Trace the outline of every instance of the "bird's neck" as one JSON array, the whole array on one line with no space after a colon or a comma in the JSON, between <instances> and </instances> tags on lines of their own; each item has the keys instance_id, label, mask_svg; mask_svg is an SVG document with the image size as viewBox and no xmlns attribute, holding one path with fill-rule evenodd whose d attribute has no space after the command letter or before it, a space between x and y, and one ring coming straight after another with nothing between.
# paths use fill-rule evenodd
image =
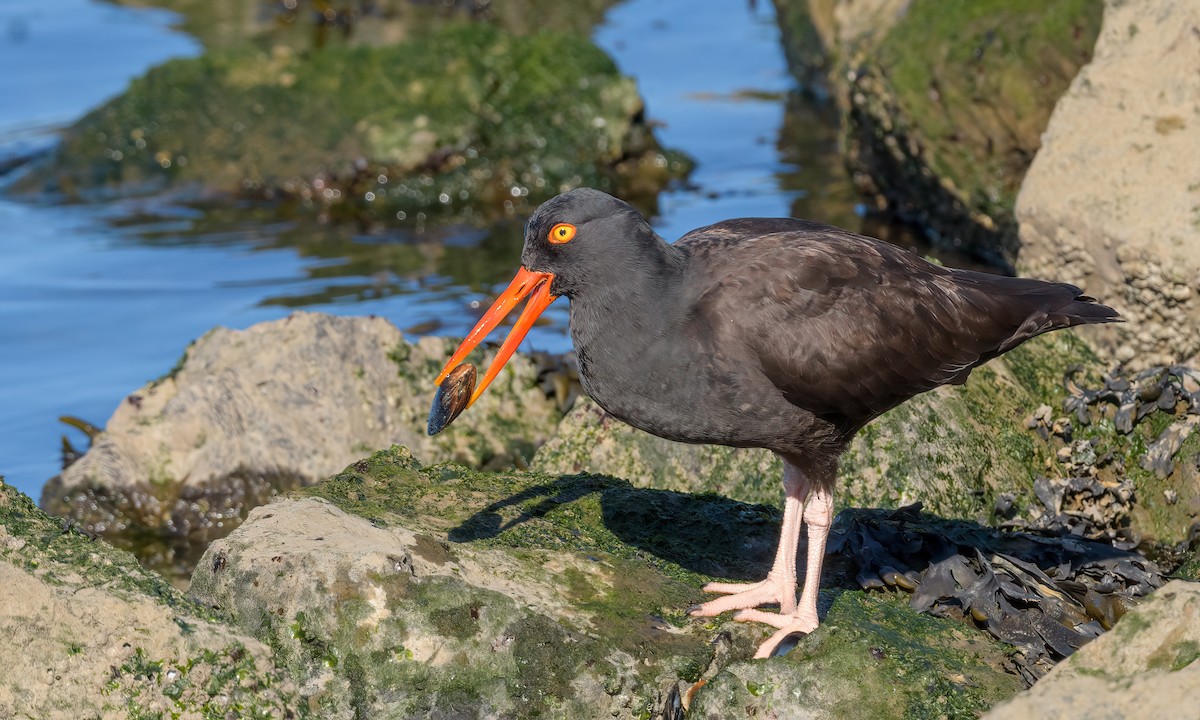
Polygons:
<instances>
[{"instance_id":1,"label":"bird's neck","mask_svg":"<svg viewBox=\"0 0 1200 720\"><path fill-rule=\"evenodd\" d=\"M679 322L683 313L683 277L686 270L687 254L656 237L656 243L635 262L622 265L619 269L620 276L591 283L571 297L571 332L576 349L583 351L600 343L611 343L618 339L625 339L630 346L635 338L648 340L661 335ZM609 348L608 352L637 351L635 347Z\"/></svg>"}]
</instances>

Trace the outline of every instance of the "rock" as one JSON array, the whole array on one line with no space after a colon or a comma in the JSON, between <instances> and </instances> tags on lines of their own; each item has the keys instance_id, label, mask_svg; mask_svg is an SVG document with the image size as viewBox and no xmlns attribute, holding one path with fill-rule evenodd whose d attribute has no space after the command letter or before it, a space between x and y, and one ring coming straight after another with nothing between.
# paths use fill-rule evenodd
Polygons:
<instances>
[{"instance_id":1,"label":"rock","mask_svg":"<svg viewBox=\"0 0 1200 720\"><path fill-rule=\"evenodd\" d=\"M680 689L699 678L714 656L710 633L685 622L684 609L700 599L694 572L671 561L641 556L641 547L658 550L667 540L643 533L653 510L634 506L635 492L626 484L601 478L479 473L448 465L422 468L405 449L395 448L352 466L340 476L304 491L305 498L281 500L255 510L235 533L211 545L194 576L188 594L274 646L323 717L531 717L663 717L678 701ZM715 517L726 527L740 523L731 501L674 498L658 507L676 522L684 505L702 510L691 526L711 529ZM768 513L758 525L764 547L774 518ZM611 512L633 511L612 523ZM696 533L683 526L680 538Z\"/></svg>"},{"instance_id":2,"label":"rock","mask_svg":"<svg viewBox=\"0 0 1200 720\"><path fill-rule=\"evenodd\" d=\"M844 146L861 190L875 198L875 206L924 227L937 246L964 250L1004 268L1013 266L1019 246L1013 208L1020 182L1036 150L1054 105L1089 56L1099 27L1102 7L1100 0L1068 0L1014 5L1006 0L982 0L948 5L937 0L776 0L792 72L809 86L816 80L830 91L842 109Z\"/></svg>"},{"instance_id":3,"label":"rock","mask_svg":"<svg viewBox=\"0 0 1200 720\"><path fill-rule=\"evenodd\" d=\"M1138 718L1185 717L1196 710L1196 699L1200 692L1200 621L1200 583L1175 580L1160 589L1123 617L1112 631L1089 644L1059 665L1029 690L985 715L986 720L1012 720L1034 717L1050 720L1060 718Z\"/></svg>"},{"instance_id":4,"label":"rock","mask_svg":"<svg viewBox=\"0 0 1200 720\"><path fill-rule=\"evenodd\" d=\"M896 717L970 719L1021 687L1016 676L997 671L996 665L1002 663L994 644L973 631L914 612L891 597L848 592L837 596L820 630L800 640L798 647L787 656L764 661L735 661L711 678L696 693L687 717L708 720L731 720L735 718L846 719Z\"/></svg>"},{"instance_id":5,"label":"rock","mask_svg":"<svg viewBox=\"0 0 1200 720\"><path fill-rule=\"evenodd\" d=\"M202 608L195 606L154 573L142 569L130 554L117 550L38 510L31 500L0 481L0 636L6 662L0 664L0 718L114 718L167 716L194 719L205 717L295 717L297 686L275 666L271 649L256 639L217 622Z\"/></svg>"},{"instance_id":6,"label":"rock","mask_svg":"<svg viewBox=\"0 0 1200 720\"><path fill-rule=\"evenodd\" d=\"M44 487L41 505L50 512L69 517L88 530L105 534L151 533L203 542L232 530L249 509L266 501L276 492L310 484L328 476L371 449L402 441L433 459L453 460L475 466L507 466L531 456L534 448L549 436L560 417L555 405L537 386L537 370L527 358L516 357L477 404L457 421L453 432L429 438L424 430L436 374L455 347L453 339L425 338L410 344L390 322L378 317L341 317L299 311L286 319L258 324L244 330L214 329L188 348L175 371L126 397L87 453Z\"/></svg>"},{"instance_id":7,"label":"rock","mask_svg":"<svg viewBox=\"0 0 1200 720\"><path fill-rule=\"evenodd\" d=\"M488 474L449 464L421 466L406 449L396 447L354 464L341 475L253 511L241 528L210 546L194 577L188 595L273 646L310 705L326 717L466 717L679 718L686 702L720 708L725 693L759 706L812 685L838 685L817 707L856 706L984 708L1022 687L1018 677L1009 673L1006 647L961 623L921 616L907 606L907 595L847 590L854 577L832 556L821 608L828 609L825 624L788 657L764 663L747 661L768 628L685 617L686 607L702 598L699 586L710 578L758 579L769 568L778 531L778 512L717 497L632 488L628 483L594 475L561 476L515 471ZM846 672L863 672L877 683L836 679Z\"/></svg>"},{"instance_id":8,"label":"rock","mask_svg":"<svg viewBox=\"0 0 1200 720\"><path fill-rule=\"evenodd\" d=\"M520 37L483 23L454 23L385 47L334 45L307 52L247 43L165 63L133 82L125 93L87 115L66 131L60 148L48 161L30 168L15 187L16 191L51 191L69 198L93 198L170 188L201 194L236 195L319 208L330 216L362 220L494 218L528 210L569 187L587 186L652 195L668 179L687 171L683 159L660 152L642 117L643 106L634 82L619 73L609 57L585 37L549 32Z\"/></svg>"},{"instance_id":9,"label":"rock","mask_svg":"<svg viewBox=\"0 0 1200 720\"><path fill-rule=\"evenodd\" d=\"M1119 309L1129 322L1103 329L1088 338L1105 358L1116 358L1134 368L1191 361L1200 351L1200 251L1200 172L1194 159L1200 156L1200 79L1194 71L1200 48L1200 5L1184 0L1151 0L1137 3L1108 2L1094 56L1056 106L1039 151L1022 186L1016 207L1021 243L1019 265L1023 272L1079 284Z\"/></svg>"}]
</instances>

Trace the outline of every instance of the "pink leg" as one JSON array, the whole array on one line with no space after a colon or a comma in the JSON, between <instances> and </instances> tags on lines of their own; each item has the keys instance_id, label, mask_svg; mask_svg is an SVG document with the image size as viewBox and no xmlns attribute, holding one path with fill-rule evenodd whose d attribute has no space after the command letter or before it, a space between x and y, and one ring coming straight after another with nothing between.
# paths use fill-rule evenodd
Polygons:
<instances>
[{"instance_id":1,"label":"pink leg","mask_svg":"<svg viewBox=\"0 0 1200 720\"><path fill-rule=\"evenodd\" d=\"M704 617L715 616L730 610L739 610L778 603L781 613L792 613L796 608L796 556L805 498L809 490L810 483L800 470L785 460L784 465L784 483L785 493L784 516L780 539L774 563L766 579L755 584L729 583L708 583L702 589L707 592L728 594L724 597L703 603L690 611L691 616Z\"/></svg>"},{"instance_id":2,"label":"pink leg","mask_svg":"<svg viewBox=\"0 0 1200 720\"><path fill-rule=\"evenodd\" d=\"M808 545L805 581L798 607L792 612L782 611L778 614L746 609L735 615L735 620L764 622L780 629L758 648L754 658L769 658L782 641L793 633L810 633L818 627L817 601L826 543L833 517L832 494L826 491L818 490L810 496L802 518L808 527Z\"/></svg>"}]
</instances>

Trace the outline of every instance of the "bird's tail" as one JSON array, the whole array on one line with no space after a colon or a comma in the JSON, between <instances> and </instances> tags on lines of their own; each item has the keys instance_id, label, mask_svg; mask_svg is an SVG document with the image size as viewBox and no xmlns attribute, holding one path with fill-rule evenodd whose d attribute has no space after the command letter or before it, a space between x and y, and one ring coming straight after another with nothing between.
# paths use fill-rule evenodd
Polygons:
<instances>
[{"instance_id":1,"label":"bird's tail","mask_svg":"<svg viewBox=\"0 0 1200 720\"><path fill-rule=\"evenodd\" d=\"M1117 311L1092 297L1083 294L1076 286L1062 283L1063 287L1068 288L1078 294L1068 303L1050 314L1050 319L1056 323L1053 329L1088 324L1119 322L1125 321Z\"/></svg>"}]
</instances>

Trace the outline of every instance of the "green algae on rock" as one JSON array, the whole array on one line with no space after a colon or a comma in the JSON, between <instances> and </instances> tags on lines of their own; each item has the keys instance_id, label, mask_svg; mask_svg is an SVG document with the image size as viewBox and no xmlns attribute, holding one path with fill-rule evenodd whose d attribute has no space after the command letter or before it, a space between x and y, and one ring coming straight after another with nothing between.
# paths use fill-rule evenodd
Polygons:
<instances>
[{"instance_id":1,"label":"green algae on rock","mask_svg":"<svg viewBox=\"0 0 1200 720\"><path fill-rule=\"evenodd\" d=\"M564 478L518 473L483 473L452 465L420 466L405 449L394 448L357 463L332 480L301 491L298 497L258 508L234 534L213 544L193 579L189 594L272 645L292 674L303 679L310 704L326 715L400 716L589 717L660 717L712 661L711 632L686 621L682 611L700 597L696 573L645 552L613 530L603 507L636 492L625 483L601 478ZM670 545L667 537L641 537L647 548ZM714 499L705 502L727 513L736 503Z\"/></svg>"},{"instance_id":2,"label":"green algae on rock","mask_svg":"<svg viewBox=\"0 0 1200 720\"><path fill-rule=\"evenodd\" d=\"M723 669L697 691L688 715L703 718L751 718L755 717L856 719L890 717L952 720L974 718L999 701L1006 699L1022 688L1020 680L997 669L1005 663L1005 648L994 641L958 626L914 612L898 596L844 592L832 604L820 630L801 639L789 655L764 661L736 662Z\"/></svg>"},{"instance_id":3,"label":"green algae on rock","mask_svg":"<svg viewBox=\"0 0 1200 720\"><path fill-rule=\"evenodd\" d=\"M847 706L876 703L877 686L836 679L846 663L877 663L872 648L889 654L878 673L901 685L902 704L920 707L929 685L959 692L949 699L927 698L958 718L956 707L981 709L1019 690L1020 679L1007 673L1006 649L994 640L959 623L920 616L906 606L907 595L826 589L823 595L830 619L801 645L814 648L798 675L792 658L745 664L765 630L756 626L686 619L685 609L701 597L700 585L713 577L753 579L766 574L780 523L777 511L712 496L643 489L603 476L477 471L449 464L423 466L404 448L395 447L354 464L335 477L256 510L237 531L210 547L188 594L274 647L289 671L300 679L311 707L335 715L676 718L694 696L698 702L742 667L769 669L749 693L759 697L769 686L784 694L816 682L846 687L837 698ZM834 557L830 577L851 582Z\"/></svg>"},{"instance_id":4,"label":"green algae on rock","mask_svg":"<svg viewBox=\"0 0 1200 720\"><path fill-rule=\"evenodd\" d=\"M1064 94L1078 69L1088 62L1100 25L1103 0L984 0L950 3L927 0L852 4L843 0L777 0L792 71L804 80L823 75L843 109L844 147L865 191L894 213L925 226L936 242L1009 267L1015 264L1018 245L1014 209L1017 192L1058 98ZM814 69L812 42L816 37L825 48ZM790 47L807 41L808 47Z\"/></svg>"},{"instance_id":5,"label":"green algae on rock","mask_svg":"<svg viewBox=\"0 0 1200 720\"><path fill-rule=\"evenodd\" d=\"M274 48L237 47L165 63L133 82L124 94L87 115L68 130L56 154L22 181L23 189L49 189L73 198L173 187L290 200L326 208L334 216L393 218L498 216L532 207L567 188L584 185L633 193L652 191L687 168L679 157L660 151L642 117L642 103L633 80L620 75L611 60L585 37L549 32L517 37L483 23L453 25L388 47L330 47L310 53Z\"/></svg>"},{"instance_id":6,"label":"green algae on rock","mask_svg":"<svg viewBox=\"0 0 1200 720\"><path fill-rule=\"evenodd\" d=\"M133 557L85 534L68 523L46 516L26 497L0 480L0 634L5 640L5 661L0 667L0 716L50 718L107 717L224 717L233 712L242 717L294 717L298 711L296 687L275 664L270 649L255 639L216 622L207 610L190 602L154 573L141 568Z\"/></svg>"}]
</instances>

